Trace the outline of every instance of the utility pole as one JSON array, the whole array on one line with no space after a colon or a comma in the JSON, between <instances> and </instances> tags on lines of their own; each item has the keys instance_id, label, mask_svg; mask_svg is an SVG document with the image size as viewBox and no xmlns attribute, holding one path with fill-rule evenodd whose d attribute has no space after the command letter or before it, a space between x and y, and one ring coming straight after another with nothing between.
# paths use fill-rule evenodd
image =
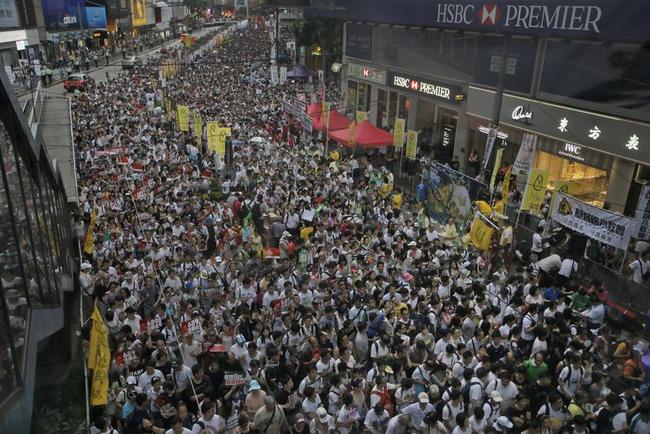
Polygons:
<instances>
[{"instance_id":1,"label":"utility pole","mask_svg":"<svg viewBox=\"0 0 650 434\"><path fill-rule=\"evenodd\" d=\"M500 112L502 104L504 85L506 70L507 57L510 41L510 35L504 35L503 38L501 50L498 80L493 107L491 122L485 149L484 157L481 166L481 171L483 180L487 179L485 171L490 160L493 149L497 138L500 119Z\"/></svg>"}]
</instances>

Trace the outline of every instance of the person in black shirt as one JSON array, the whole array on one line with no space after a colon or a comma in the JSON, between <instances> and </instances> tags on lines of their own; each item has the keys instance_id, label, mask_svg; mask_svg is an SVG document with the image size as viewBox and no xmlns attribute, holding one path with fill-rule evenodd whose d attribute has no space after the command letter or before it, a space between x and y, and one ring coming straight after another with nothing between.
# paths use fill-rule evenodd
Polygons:
<instances>
[{"instance_id":1,"label":"person in black shirt","mask_svg":"<svg viewBox=\"0 0 650 434\"><path fill-rule=\"evenodd\" d=\"M590 418L595 421L596 428L594 432L596 434L608 434L613 432L613 418L620 412L621 402L621 398L614 393L610 393L607 397L604 405L599 410L592 414Z\"/></svg>"},{"instance_id":2,"label":"person in black shirt","mask_svg":"<svg viewBox=\"0 0 650 434\"><path fill-rule=\"evenodd\" d=\"M536 382L526 388L524 393L530 400L530 406L531 414L536 415L540 407L546 403L550 394L553 392L553 388L550 374L545 372L540 376Z\"/></svg>"}]
</instances>

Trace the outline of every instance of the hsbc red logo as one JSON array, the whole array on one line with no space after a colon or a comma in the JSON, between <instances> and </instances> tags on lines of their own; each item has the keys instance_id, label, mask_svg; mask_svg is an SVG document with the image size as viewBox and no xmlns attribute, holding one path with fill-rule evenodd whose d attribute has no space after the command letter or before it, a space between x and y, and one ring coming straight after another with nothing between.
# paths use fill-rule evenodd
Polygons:
<instances>
[{"instance_id":1,"label":"hsbc red logo","mask_svg":"<svg viewBox=\"0 0 650 434\"><path fill-rule=\"evenodd\" d=\"M501 12L497 5L491 4L483 5L478 14L481 24L493 26L497 24L501 17Z\"/></svg>"},{"instance_id":2,"label":"hsbc red logo","mask_svg":"<svg viewBox=\"0 0 650 434\"><path fill-rule=\"evenodd\" d=\"M368 77L369 75L369 70L366 68L365 67L362 71L362 75L365 77Z\"/></svg>"},{"instance_id":3,"label":"hsbc red logo","mask_svg":"<svg viewBox=\"0 0 650 434\"><path fill-rule=\"evenodd\" d=\"M415 80L411 80L410 84L410 88L413 90L417 91L419 88L419 82Z\"/></svg>"}]
</instances>

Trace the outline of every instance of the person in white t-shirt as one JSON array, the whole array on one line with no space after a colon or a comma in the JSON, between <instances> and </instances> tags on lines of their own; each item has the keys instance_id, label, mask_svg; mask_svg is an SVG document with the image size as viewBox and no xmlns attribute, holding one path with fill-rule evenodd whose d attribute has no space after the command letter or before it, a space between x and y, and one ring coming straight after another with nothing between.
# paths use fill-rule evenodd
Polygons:
<instances>
[{"instance_id":1,"label":"person in white t-shirt","mask_svg":"<svg viewBox=\"0 0 650 434\"><path fill-rule=\"evenodd\" d=\"M650 260L648 260L648 253L644 252L640 257L630 263L628 266L632 271L632 279L635 283L639 284L643 284L643 276L650 271Z\"/></svg>"},{"instance_id":2,"label":"person in white t-shirt","mask_svg":"<svg viewBox=\"0 0 650 434\"><path fill-rule=\"evenodd\" d=\"M171 428L164 433L166 434L192 434L191 430L183 426L183 420L178 417L176 417L172 420L171 427Z\"/></svg>"},{"instance_id":3,"label":"person in white t-shirt","mask_svg":"<svg viewBox=\"0 0 650 434\"><path fill-rule=\"evenodd\" d=\"M203 434L204 430L211 434L212 433L220 433L225 431L225 420L219 415L217 415L214 403L211 400L207 399L201 403L201 410L203 415L194 425L192 429L192 434Z\"/></svg>"}]
</instances>

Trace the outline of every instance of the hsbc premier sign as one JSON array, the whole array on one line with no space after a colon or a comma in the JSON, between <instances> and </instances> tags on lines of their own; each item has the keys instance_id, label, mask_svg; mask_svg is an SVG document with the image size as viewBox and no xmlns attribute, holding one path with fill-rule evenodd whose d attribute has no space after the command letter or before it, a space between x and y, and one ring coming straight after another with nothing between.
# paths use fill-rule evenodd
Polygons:
<instances>
[{"instance_id":1,"label":"hsbc premier sign","mask_svg":"<svg viewBox=\"0 0 650 434\"><path fill-rule=\"evenodd\" d=\"M464 2L437 3L434 18L435 24L443 26L449 25L456 26L483 27L487 30L513 31L518 32L522 30L535 29L552 32L565 31L582 32L586 34L601 34L600 22L603 16L603 12L600 6L585 4L537 4L530 2L520 4Z\"/></svg>"},{"instance_id":2,"label":"hsbc premier sign","mask_svg":"<svg viewBox=\"0 0 650 434\"><path fill-rule=\"evenodd\" d=\"M636 42L645 43L650 41L650 28L648 21L649 0L371 0L311 0L312 7L304 11L307 15L339 18L344 20L430 28L456 29L550 37ZM334 1L336 8L330 7Z\"/></svg>"},{"instance_id":3,"label":"hsbc premier sign","mask_svg":"<svg viewBox=\"0 0 650 434\"><path fill-rule=\"evenodd\" d=\"M388 82L389 86L403 90L418 93L420 95L443 100L450 103L458 104L464 99L464 95L460 87L446 83L434 82L428 79L423 79L405 74L393 72L389 72L388 77Z\"/></svg>"}]
</instances>

